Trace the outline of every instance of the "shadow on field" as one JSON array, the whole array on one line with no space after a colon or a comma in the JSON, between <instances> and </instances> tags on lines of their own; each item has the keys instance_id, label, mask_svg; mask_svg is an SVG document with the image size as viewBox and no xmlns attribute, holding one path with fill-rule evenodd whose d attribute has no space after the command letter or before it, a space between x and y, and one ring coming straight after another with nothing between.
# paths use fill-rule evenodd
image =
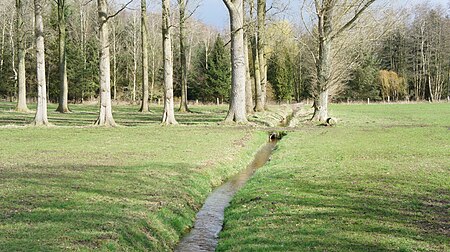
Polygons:
<instances>
[{"instance_id":1,"label":"shadow on field","mask_svg":"<svg viewBox=\"0 0 450 252\"><path fill-rule=\"evenodd\" d=\"M0 181L4 186L0 198L0 245L11 250L40 250L89 249L106 248L111 249L128 246L134 250L158 250L173 247L177 237L191 224L190 218L200 207L199 195L206 195L210 187L205 176L194 172L196 167L186 163L171 163L151 162L144 166L134 167L116 167L73 165L51 166L33 166L17 169L1 168ZM156 240L166 242L165 244L155 243Z\"/></svg>"},{"instance_id":2,"label":"shadow on field","mask_svg":"<svg viewBox=\"0 0 450 252\"><path fill-rule=\"evenodd\" d=\"M71 107L72 113L63 114L55 111L52 107L48 109L48 119L51 124L58 126L92 126L97 118L98 114L94 107L78 105ZM113 116L117 124L124 126L138 126L153 125L161 123L162 111L162 107L155 108L149 113L141 113L129 106L118 106L114 108ZM188 125L213 124L223 121L223 120L227 111L212 107L206 107L201 109L192 109L193 113L180 113L176 112L176 118L179 123ZM35 115L34 113L21 113L13 111L14 107L4 105L4 103L0 103L0 125L14 125L19 126L31 124ZM207 111L207 109L211 109L211 111Z\"/></svg>"},{"instance_id":3,"label":"shadow on field","mask_svg":"<svg viewBox=\"0 0 450 252\"><path fill-rule=\"evenodd\" d=\"M252 197L238 198L233 204L241 207L230 210L226 219L240 220L239 222L225 223L225 236L222 237L224 241L232 240L233 244L225 243L221 244L219 252L238 247L245 250L285 251L295 247L300 251L381 251L426 249L432 251L444 251L450 234L450 219L448 219L448 207L450 203L450 189L433 189L410 180L396 178L395 185L382 176L365 176L350 183L334 180L312 182L304 179L288 182L287 177L283 183L284 191L279 191L274 195L262 195L252 192ZM396 187L409 188L416 188L420 195L413 192L409 195L397 191ZM374 181L381 183L380 187L364 186ZM228 237L227 229L231 229L234 238ZM252 220L246 218L248 212L251 212ZM290 176L288 173L280 176ZM257 225L251 225L256 220Z\"/></svg>"}]
</instances>

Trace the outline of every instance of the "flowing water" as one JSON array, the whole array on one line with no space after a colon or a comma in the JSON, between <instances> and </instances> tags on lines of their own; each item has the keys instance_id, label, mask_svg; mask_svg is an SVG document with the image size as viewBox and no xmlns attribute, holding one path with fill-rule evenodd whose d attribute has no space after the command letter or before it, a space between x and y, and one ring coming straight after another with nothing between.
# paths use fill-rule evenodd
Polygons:
<instances>
[{"instance_id":1,"label":"flowing water","mask_svg":"<svg viewBox=\"0 0 450 252\"><path fill-rule=\"evenodd\" d=\"M209 195L200 211L198 212L194 226L190 233L182 239L175 251L184 252L214 251L218 243L218 236L223 226L224 214L224 210L229 204L234 194L242 187L258 168L262 167L269 159L272 152L276 144L276 139L271 139L271 141L258 151L253 160L246 169L216 189Z\"/></svg>"}]
</instances>

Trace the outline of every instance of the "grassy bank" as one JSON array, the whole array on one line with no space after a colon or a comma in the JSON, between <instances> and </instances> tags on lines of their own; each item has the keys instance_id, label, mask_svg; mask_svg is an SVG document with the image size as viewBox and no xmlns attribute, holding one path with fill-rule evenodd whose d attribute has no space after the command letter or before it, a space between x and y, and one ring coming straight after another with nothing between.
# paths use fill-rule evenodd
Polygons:
<instances>
[{"instance_id":1,"label":"grassy bank","mask_svg":"<svg viewBox=\"0 0 450 252\"><path fill-rule=\"evenodd\" d=\"M94 250L98 249L119 250L170 250L192 223L196 212L213 186L245 166L250 160L253 154L266 139L267 135L240 128L222 127L217 128L184 126L174 127L148 126L144 127L94 128L55 127L51 128L4 128L0 130L0 251Z\"/></svg>"},{"instance_id":2,"label":"grassy bank","mask_svg":"<svg viewBox=\"0 0 450 252\"><path fill-rule=\"evenodd\" d=\"M413 104L409 105L333 105L330 112L340 120L339 126L332 128L307 125L299 131L289 133L280 143L270 163L259 170L249 182L236 196L226 212L225 223L218 250L223 251L448 251L450 247L448 238L450 234L450 151L450 104Z\"/></svg>"}]
</instances>

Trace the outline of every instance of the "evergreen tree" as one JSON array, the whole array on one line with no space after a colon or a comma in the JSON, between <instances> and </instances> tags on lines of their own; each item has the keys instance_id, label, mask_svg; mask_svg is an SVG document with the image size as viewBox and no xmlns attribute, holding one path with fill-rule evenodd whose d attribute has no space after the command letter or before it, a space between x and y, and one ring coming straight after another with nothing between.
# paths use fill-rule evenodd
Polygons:
<instances>
[{"instance_id":1,"label":"evergreen tree","mask_svg":"<svg viewBox=\"0 0 450 252\"><path fill-rule=\"evenodd\" d=\"M273 89L274 96L275 100L279 102L287 100L291 100L293 93L293 82L294 78L293 69L293 65L288 54L283 49L282 51L273 53L272 57L269 60L268 70L267 77Z\"/></svg>"},{"instance_id":2,"label":"evergreen tree","mask_svg":"<svg viewBox=\"0 0 450 252\"><path fill-rule=\"evenodd\" d=\"M230 96L231 72L229 53L226 52L224 42L220 36L218 36L215 41L214 46L211 53L211 59L210 57L209 67L206 72L206 78L207 86L211 91L210 95L213 95L207 100L213 100L216 98L220 98L224 101L228 100Z\"/></svg>"},{"instance_id":3,"label":"evergreen tree","mask_svg":"<svg viewBox=\"0 0 450 252\"><path fill-rule=\"evenodd\" d=\"M360 66L354 70L352 74L351 79L348 83L345 92L337 99L342 98L354 100L365 100L368 98L371 100L381 100L380 96L381 92L379 84L379 61L374 54L367 54L363 59Z\"/></svg>"}]
</instances>

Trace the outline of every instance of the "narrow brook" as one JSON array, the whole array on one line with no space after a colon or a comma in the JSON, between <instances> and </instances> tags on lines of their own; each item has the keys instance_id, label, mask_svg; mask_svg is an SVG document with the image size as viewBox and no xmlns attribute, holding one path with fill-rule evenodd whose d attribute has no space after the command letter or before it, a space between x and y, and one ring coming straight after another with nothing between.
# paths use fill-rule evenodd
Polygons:
<instances>
[{"instance_id":1,"label":"narrow brook","mask_svg":"<svg viewBox=\"0 0 450 252\"><path fill-rule=\"evenodd\" d=\"M272 152L276 145L277 139L273 139L259 150L255 156L253 161L248 165L246 169L232 178L216 189L209 195L200 211L196 214L196 220L193 229L180 242L175 251L184 252L215 251L215 249L218 244L218 235L222 228L224 219L224 211L230 202L235 193L242 187L258 168L262 167L269 159Z\"/></svg>"}]
</instances>

